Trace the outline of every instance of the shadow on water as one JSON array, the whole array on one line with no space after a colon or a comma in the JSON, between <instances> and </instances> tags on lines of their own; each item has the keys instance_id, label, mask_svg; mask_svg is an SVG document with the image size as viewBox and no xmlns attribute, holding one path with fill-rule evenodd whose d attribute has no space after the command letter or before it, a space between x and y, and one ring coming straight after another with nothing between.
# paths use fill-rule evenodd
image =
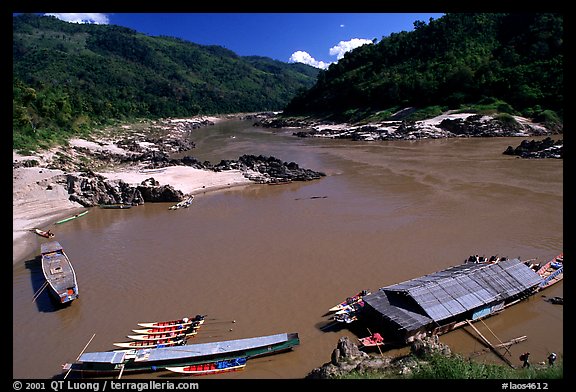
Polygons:
<instances>
[{"instance_id":1,"label":"shadow on water","mask_svg":"<svg viewBox=\"0 0 576 392\"><path fill-rule=\"evenodd\" d=\"M33 259L29 259L24 262L26 268L30 270L30 276L33 292L31 298L33 298L40 312L54 312L65 308L70 304L63 305L56 303L53 297L50 293L50 289L46 284L46 280L42 271L41 262L41 257L37 256Z\"/></svg>"}]
</instances>

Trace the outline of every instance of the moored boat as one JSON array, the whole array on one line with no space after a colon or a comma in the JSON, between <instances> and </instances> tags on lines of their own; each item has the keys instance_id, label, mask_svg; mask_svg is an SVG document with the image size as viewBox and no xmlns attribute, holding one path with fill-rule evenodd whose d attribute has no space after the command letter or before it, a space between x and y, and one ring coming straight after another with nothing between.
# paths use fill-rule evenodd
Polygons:
<instances>
[{"instance_id":1,"label":"moored boat","mask_svg":"<svg viewBox=\"0 0 576 392\"><path fill-rule=\"evenodd\" d=\"M168 208L171 210L173 210L183 208L187 208L191 205L194 198L194 196L193 195L188 197L174 205Z\"/></svg>"},{"instance_id":2,"label":"moored boat","mask_svg":"<svg viewBox=\"0 0 576 392\"><path fill-rule=\"evenodd\" d=\"M542 281L538 288L539 291L544 289L554 284L563 279L563 252L558 255L546 263L542 266L536 271L538 275L542 277Z\"/></svg>"},{"instance_id":3,"label":"moored boat","mask_svg":"<svg viewBox=\"0 0 576 392\"><path fill-rule=\"evenodd\" d=\"M112 375L148 372L162 370L171 367L189 366L208 362L242 357L248 359L289 351L300 343L298 333L281 333L279 334L224 341L157 348L117 350L102 352L90 352L81 354L76 362L63 365L63 370L67 372L76 372L81 375L94 376Z\"/></svg>"},{"instance_id":4,"label":"moored boat","mask_svg":"<svg viewBox=\"0 0 576 392\"><path fill-rule=\"evenodd\" d=\"M371 335L363 338L359 338L359 341L361 345L361 347L375 347L385 345L383 337L378 333L375 333Z\"/></svg>"},{"instance_id":5,"label":"moored boat","mask_svg":"<svg viewBox=\"0 0 576 392\"><path fill-rule=\"evenodd\" d=\"M114 346L125 348L156 348L176 346L183 345L187 342L185 337L177 337L175 338L165 338L157 339L141 340L137 340L126 342L121 342L113 343Z\"/></svg>"},{"instance_id":6,"label":"moored boat","mask_svg":"<svg viewBox=\"0 0 576 392\"><path fill-rule=\"evenodd\" d=\"M332 318L334 321L347 323L348 324L358 320L358 315L361 311L364 305L364 301L361 300L353 304L348 305L343 309L338 311L334 314Z\"/></svg>"},{"instance_id":7,"label":"moored boat","mask_svg":"<svg viewBox=\"0 0 576 392\"><path fill-rule=\"evenodd\" d=\"M200 328L203 323L203 320L185 325L180 325L161 327L151 328L133 329L132 332L139 334L150 334L148 335L163 334L173 332L179 333L186 332L190 333Z\"/></svg>"},{"instance_id":8,"label":"moored boat","mask_svg":"<svg viewBox=\"0 0 576 392\"><path fill-rule=\"evenodd\" d=\"M36 234L45 238L54 238L55 236L56 235L49 230L45 231L38 228L33 228L35 229L32 229Z\"/></svg>"},{"instance_id":9,"label":"moored boat","mask_svg":"<svg viewBox=\"0 0 576 392\"><path fill-rule=\"evenodd\" d=\"M186 366L174 367L166 367L166 370L182 374L194 376L198 376L228 372L238 371L244 369L247 361L246 358L236 358L228 360L222 360Z\"/></svg>"},{"instance_id":10,"label":"moored boat","mask_svg":"<svg viewBox=\"0 0 576 392\"><path fill-rule=\"evenodd\" d=\"M329 312L337 312L343 310L350 307L352 305L357 303L362 300L363 297L370 294L371 293L367 290L362 290L362 291L350 297L346 298L346 300L336 305L329 309Z\"/></svg>"},{"instance_id":11,"label":"moored boat","mask_svg":"<svg viewBox=\"0 0 576 392\"><path fill-rule=\"evenodd\" d=\"M166 321L148 322L143 322L137 324L140 326L146 328L154 329L163 328L176 327L185 328L189 326L194 323L203 324L206 315L197 315L192 318L185 317L181 319L171 320Z\"/></svg>"},{"instance_id":12,"label":"moored boat","mask_svg":"<svg viewBox=\"0 0 576 392\"><path fill-rule=\"evenodd\" d=\"M50 242L41 244L41 258L42 270L47 283L49 286L52 294L60 304L66 304L70 303L78 297L79 290L75 271L67 255L64 251L60 243L55 240Z\"/></svg>"},{"instance_id":13,"label":"moored boat","mask_svg":"<svg viewBox=\"0 0 576 392\"><path fill-rule=\"evenodd\" d=\"M56 224L61 224L75 219L82 216L86 215L89 211L87 210L83 212L72 216L58 221L57 220Z\"/></svg>"},{"instance_id":14,"label":"moored boat","mask_svg":"<svg viewBox=\"0 0 576 392\"><path fill-rule=\"evenodd\" d=\"M166 339L184 338L188 338L196 335L199 332L196 330L188 331L190 330L183 330L181 331L164 333L154 334L149 334L127 335L128 339L143 341L147 341L151 342Z\"/></svg>"},{"instance_id":15,"label":"moored boat","mask_svg":"<svg viewBox=\"0 0 576 392\"><path fill-rule=\"evenodd\" d=\"M129 204L100 204L100 208L105 209L129 209L133 206Z\"/></svg>"}]
</instances>

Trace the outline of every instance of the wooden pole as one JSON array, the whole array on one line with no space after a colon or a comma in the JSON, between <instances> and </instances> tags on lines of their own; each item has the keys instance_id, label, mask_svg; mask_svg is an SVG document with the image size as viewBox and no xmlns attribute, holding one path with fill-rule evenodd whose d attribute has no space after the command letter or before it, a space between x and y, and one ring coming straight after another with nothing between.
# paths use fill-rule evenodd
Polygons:
<instances>
[{"instance_id":1,"label":"wooden pole","mask_svg":"<svg viewBox=\"0 0 576 392\"><path fill-rule=\"evenodd\" d=\"M520 343L528 339L525 335L520 337L514 338L508 341L501 344L494 345L494 347L498 348L505 347L509 347L513 345L514 344ZM482 353L491 350L488 348L484 348L479 352L475 352L471 354L475 356L479 355Z\"/></svg>"},{"instance_id":2,"label":"wooden pole","mask_svg":"<svg viewBox=\"0 0 576 392\"><path fill-rule=\"evenodd\" d=\"M32 303L33 302L35 302L35 301L39 296L42 291L48 286L48 281L46 281L41 287L34 295Z\"/></svg>"},{"instance_id":3,"label":"wooden pole","mask_svg":"<svg viewBox=\"0 0 576 392\"><path fill-rule=\"evenodd\" d=\"M76 360L77 362L79 359L86 349L95 336L95 333L94 333L86 345L85 345L83 349L77 357ZM72 369L72 365L64 377L65 380L66 378Z\"/></svg>"},{"instance_id":4,"label":"wooden pole","mask_svg":"<svg viewBox=\"0 0 576 392\"><path fill-rule=\"evenodd\" d=\"M382 358L384 358L384 356L381 350L379 345L377 343L376 345L379 351ZM371 336L373 335L370 330L371 329L367 328L368 331Z\"/></svg>"},{"instance_id":5,"label":"wooden pole","mask_svg":"<svg viewBox=\"0 0 576 392\"><path fill-rule=\"evenodd\" d=\"M500 343L500 344L504 344L503 343L495 334L482 319L480 320L483 324L491 333ZM512 355L507 347L505 345L503 346L509 355L512 356Z\"/></svg>"},{"instance_id":6,"label":"wooden pole","mask_svg":"<svg viewBox=\"0 0 576 392\"><path fill-rule=\"evenodd\" d=\"M121 379L122 373L123 375L124 368L124 364L122 364L118 378L119 379Z\"/></svg>"},{"instance_id":7,"label":"wooden pole","mask_svg":"<svg viewBox=\"0 0 576 392\"><path fill-rule=\"evenodd\" d=\"M525 335L520 337L512 339L509 341L494 346L497 347L508 347L514 344L520 343L521 342L527 340L527 335L526 337Z\"/></svg>"},{"instance_id":8,"label":"wooden pole","mask_svg":"<svg viewBox=\"0 0 576 392\"><path fill-rule=\"evenodd\" d=\"M476 332L485 344L499 357L511 367L514 368L514 365L491 344L489 340L484 337L478 329L474 326L470 320L466 320L466 321Z\"/></svg>"}]
</instances>

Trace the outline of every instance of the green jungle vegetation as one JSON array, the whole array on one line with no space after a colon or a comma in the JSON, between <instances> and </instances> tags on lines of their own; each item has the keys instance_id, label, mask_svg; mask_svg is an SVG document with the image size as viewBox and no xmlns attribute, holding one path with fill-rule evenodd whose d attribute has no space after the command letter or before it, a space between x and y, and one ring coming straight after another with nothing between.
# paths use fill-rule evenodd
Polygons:
<instances>
[{"instance_id":1,"label":"green jungle vegetation","mask_svg":"<svg viewBox=\"0 0 576 392\"><path fill-rule=\"evenodd\" d=\"M446 356L439 353L433 353L418 361L420 366L405 375L399 375L395 372L389 370L361 372L353 371L341 377L343 379L434 379L438 380L473 379L497 379L514 380L523 379L536 380L563 379L563 361L560 357L553 366L536 364L532 363L529 368L520 368L514 369L506 365L473 361L456 354ZM544 385L540 385L541 389L545 389Z\"/></svg>"},{"instance_id":2,"label":"green jungle vegetation","mask_svg":"<svg viewBox=\"0 0 576 392\"><path fill-rule=\"evenodd\" d=\"M138 119L281 110L285 116L313 116L337 121L360 122L388 120L400 109L413 107L407 121L428 118L449 110L505 115L518 114L553 127L563 122L563 16L551 13L455 13L425 23L416 20L413 31L395 33L349 52L341 60L322 71L303 64L289 64L262 57L241 57L221 46L204 46L170 37L151 37L127 28L111 25L87 25L67 23L54 18L26 14L13 17L13 149L25 151L63 143L73 135L88 134L92 128L116 122L129 122Z\"/></svg>"},{"instance_id":3,"label":"green jungle vegetation","mask_svg":"<svg viewBox=\"0 0 576 392\"><path fill-rule=\"evenodd\" d=\"M430 20L428 24L422 21L415 21L413 31L395 33L346 53L343 58L319 74L317 83L310 89L299 94L285 108L283 116L301 116L324 117L339 121L357 122L387 120L398 110L408 107L414 108L413 120L434 116L448 110L462 110L480 113L505 113L524 116L545 123L557 123L563 120L563 18L561 14L541 13L457 13Z\"/></svg>"},{"instance_id":4,"label":"green jungle vegetation","mask_svg":"<svg viewBox=\"0 0 576 392\"><path fill-rule=\"evenodd\" d=\"M259 56L240 56L220 46L205 46L166 36L154 37L139 33L131 29L113 25L98 25L67 23L52 17L24 14L13 17L13 149L32 151L40 147L63 143L73 135L88 134L92 128L105 124L143 119L280 110L300 91L305 90L315 83L319 70L310 66L297 63L291 64Z\"/></svg>"}]
</instances>

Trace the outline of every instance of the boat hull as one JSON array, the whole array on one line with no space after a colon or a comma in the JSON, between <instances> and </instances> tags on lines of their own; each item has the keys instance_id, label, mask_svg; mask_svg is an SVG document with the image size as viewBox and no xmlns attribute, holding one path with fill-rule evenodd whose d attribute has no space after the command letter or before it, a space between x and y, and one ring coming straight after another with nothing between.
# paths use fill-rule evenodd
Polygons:
<instances>
[{"instance_id":1,"label":"boat hull","mask_svg":"<svg viewBox=\"0 0 576 392\"><path fill-rule=\"evenodd\" d=\"M353 305L356 304L361 301L364 296L371 294L369 291L365 290L358 293L351 297L349 297L344 301L334 306L329 309L329 312L337 312L345 310L349 308Z\"/></svg>"},{"instance_id":2,"label":"boat hull","mask_svg":"<svg viewBox=\"0 0 576 392\"><path fill-rule=\"evenodd\" d=\"M158 348L175 346L179 345L183 345L186 341L183 339L176 339L174 340L166 340L152 341L138 340L127 342L121 342L113 343L115 346L123 348Z\"/></svg>"},{"instance_id":3,"label":"boat hull","mask_svg":"<svg viewBox=\"0 0 576 392\"><path fill-rule=\"evenodd\" d=\"M543 290L553 285L563 279L563 253L562 253L550 260L536 272L542 277L542 281L538 287L538 291Z\"/></svg>"},{"instance_id":4,"label":"boat hull","mask_svg":"<svg viewBox=\"0 0 576 392\"><path fill-rule=\"evenodd\" d=\"M79 291L75 271L68 257L60 244L56 241L52 241L41 245L41 261L43 274L50 289L51 294L57 303L64 305L69 304L79 297Z\"/></svg>"},{"instance_id":5,"label":"boat hull","mask_svg":"<svg viewBox=\"0 0 576 392\"><path fill-rule=\"evenodd\" d=\"M55 237L55 234L48 231L44 231L40 229L36 228L33 229L36 234L45 238L49 238L50 239Z\"/></svg>"},{"instance_id":6,"label":"boat hull","mask_svg":"<svg viewBox=\"0 0 576 392\"><path fill-rule=\"evenodd\" d=\"M156 322L142 322L137 324L143 328L156 329L161 329L173 327L181 328L185 328L195 323L202 324L204 321L205 316L198 315L194 318L191 318L175 320Z\"/></svg>"},{"instance_id":7,"label":"boat hull","mask_svg":"<svg viewBox=\"0 0 576 392\"><path fill-rule=\"evenodd\" d=\"M193 331L191 332L174 333L152 334L145 334L131 335L127 335L128 338L138 341L157 341L165 339L188 338L196 335L198 331Z\"/></svg>"},{"instance_id":8,"label":"boat hull","mask_svg":"<svg viewBox=\"0 0 576 392\"><path fill-rule=\"evenodd\" d=\"M261 337L209 343L193 344L174 347L128 350L118 350L110 352L86 353L81 355L78 362L62 366L64 371L77 373L81 376L106 376L122 374L133 374L162 371L169 367L189 366L224 360L232 360L239 357L248 359L275 354L292 350L295 346L299 345L300 341L297 333L288 333Z\"/></svg>"},{"instance_id":9,"label":"boat hull","mask_svg":"<svg viewBox=\"0 0 576 392\"><path fill-rule=\"evenodd\" d=\"M63 219L56 222L56 224L60 224L73 220L82 216L83 216L89 212L88 210L81 213L75 215L68 218Z\"/></svg>"},{"instance_id":10,"label":"boat hull","mask_svg":"<svg viewBox=\"0 0 576 392\"><path fill-rule=\"evenodd\" d=\"M200 328L201 323L197 325L192 324L187 326L179 326L160 328L152 328L134 329L132 330L134 333L151 335L171 333L171 332L180 333L183 331L190 331L191 329L194 331Z\"/></svg>"},{"instance_id":11,"label":"boat hull","mask_svg":"<svg viewBox=\"0 0 576 392\"><path fill-rule=\"evenodd\" d=\"M193 376L198 376L215 374L238 371L244 369L246 365L246 358L237 358L232 360L225 360L195 365L176 367L166 367L166 370L181 374Z\"/></svg>"}]
</instances>

